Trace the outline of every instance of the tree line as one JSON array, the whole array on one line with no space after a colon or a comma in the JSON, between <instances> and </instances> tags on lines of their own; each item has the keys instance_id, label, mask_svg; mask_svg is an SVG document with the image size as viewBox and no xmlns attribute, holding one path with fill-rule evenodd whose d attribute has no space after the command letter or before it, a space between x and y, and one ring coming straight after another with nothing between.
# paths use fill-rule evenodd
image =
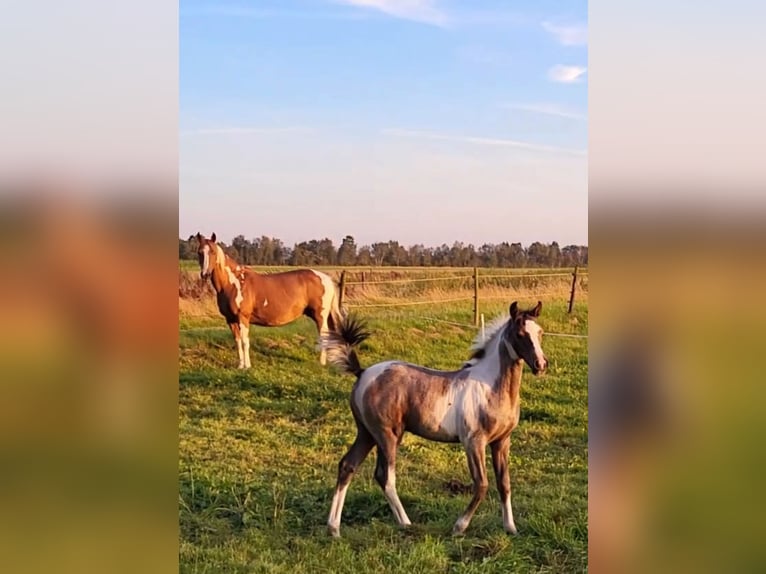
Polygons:
<instances>
[{"instance_id":1,"label":"tree line","mask_svg":"<svg viewBox=\"0 0 766 574\"><path fill-rule=\"evenodd\" d=\"M358 246L352 236L346 235L337 248L330 238L300 242L289 248L280 239L264 236L250 240L239 234L229 245L219 241L225 252L243 265L270 265L315 266L320 265L357 266L382 266L517 267L559 267L588 266L588 246L568 245L562 248L555 241L550 244L535 242L526 247L519 243L484 244L478 247L460 242L434 247L418 244L405 247L397 241L378 242L367 245ZM197 240L192 237L187 240L179 239L179 259L197 260Z\"/></svg>"}]
</instances>

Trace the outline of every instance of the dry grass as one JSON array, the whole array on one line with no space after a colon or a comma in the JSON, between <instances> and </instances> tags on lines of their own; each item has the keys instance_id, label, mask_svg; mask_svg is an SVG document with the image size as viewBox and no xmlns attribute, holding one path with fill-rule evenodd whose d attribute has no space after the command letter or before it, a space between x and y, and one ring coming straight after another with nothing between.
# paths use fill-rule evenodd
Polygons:
<instances>
[{"instance_id":1,"label":"dry grass","mask_svg":"<svg viewBox=\"0 0 766 574\"><path fill-rule=\"evenodd\" d=\"M373 275L367 268L347 273L347 283L343 305L348 308L380 305L401 306L464 300L464 304L471 307L474 294L472 271L468 269L447 269L399 268L391 270L375 270ZM484 269L479 272L479 294L480 308L484 308L488 303L517 299L525 303L531 303L539 299L545 301L566 301L569 297L571 286L571 277L566 270L528 270ZM213 317L218 315L210 284L202 281L195 270L181 269L179 283L179 311L182 317ZM588 302L588 275L578 276L576 292L576 301ZM538 277L514 277L514 275L527 275L527 270L533 275L545 275ZM337 280L340 273L336 270L328 273ZM362 284L363 273L366 280ZM557 276L547 276L553 273Z\"/></svg>"}]
</instances>

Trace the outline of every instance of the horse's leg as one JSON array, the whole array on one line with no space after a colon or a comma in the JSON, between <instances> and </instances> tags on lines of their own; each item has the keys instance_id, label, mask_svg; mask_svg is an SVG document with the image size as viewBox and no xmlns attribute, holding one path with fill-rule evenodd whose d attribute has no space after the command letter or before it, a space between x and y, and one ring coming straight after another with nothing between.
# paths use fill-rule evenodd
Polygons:
<instances>
[{"instance_id":1,"label":"horse's leg","mask_svg":"<svg viewBox=\"0 0 766 574\"><path fill-rule=\"evenodd\" d=\"M397 437L392 431L384 431L380 433L380 440L378 440L377 457L375 473L375 478L383 490L385 496L394 514L397 521L400 526L409 526L411 523L403 507L396 490L396 473L395 468L397 447L401 440L401 436Z\"/></svg>"},{"instance_id":2,"label":"horse's leg","mask_svg":"<svg viewBox=\"0 0 766 574\"><path fill-rule=\"evenodd\" d=\"M374 445L374 440L367 430L358 425L356 439L346 454L341 460L338 467L338 476L327 524L329 533L335 537L341 536L339 531L342 511L347 490L354 472L366 457Z\"/></svg>"},{"instance_id":3,"label":"horse's leg","mask_svg":"<svg viewBox=\"0 0 766 574\"><path fill-rule=\"evenodd\" d=\"M230 323L229 326L237 344L238 355L239 359L239 363L238 368L242 369L246 367L245 366L243 351L242 340L240 334L240 327L239 323Z\"/></svg>"},{"instance_id":4,"label":"horse's leg","mask_svg":"<svg viewBox=\"0 0 766 574\"><path fill-rule=\"evenodd\" d=\"M249 323L247 318L240 318L240 322L239 326L242 345L242 352L244 360L244 368L251 368L251 363L249 351Z\"/></svg>"},{"instance_id":5,"label":"horse's leg","mask_svg":"<svg viewBox=\"0 0 766 574\"><path fill-rule=\"evenodd\" d=\"M486 443L482 437L477 437L468 440L465 445L468 462L469 470L473 479L474 489L473 497L464 513L456 522L453 528L453 534L462 534L468 526L478 506L485 496L488 489L488 484L485 465L485 451Z\"/></svg>"},{"instance_id":6,"label":"horse's leg","mask_svg":"<svg viewBox=\"0 0 766 574\"><path fill-rule=\"evenodd\" d=\"M328 319L331 311L330 307L325 308L324 303L321 308L321 312L317 312L314 310L313 314L316 322L321 344L321 339L329 333ZM327 360L326 355L326 351L323 346L320 349L320 365L326 365Z\"/></svg>"},{"instance_id":7,"label":"horse's leg","mask_svg":"<svg viewBox=\"0 0 766 574\"><path fill-rule=\"evenodd\" d=\"M502 508L503 524L505 531L511 534L516 534L517 532L513 516L510 495L510 480L508 463L510 443L510 435L490 444L493 466L499 495Z\"/></svg>"}]
</instances>

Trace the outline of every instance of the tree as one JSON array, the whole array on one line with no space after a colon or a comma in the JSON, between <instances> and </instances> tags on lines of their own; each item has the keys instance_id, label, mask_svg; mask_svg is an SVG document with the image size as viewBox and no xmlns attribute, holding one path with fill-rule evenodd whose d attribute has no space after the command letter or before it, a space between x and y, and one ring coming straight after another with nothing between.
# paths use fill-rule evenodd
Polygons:
<instances>
[{"instance_id":1,"label":"tree","mask_svg":"<svg viewBox=\"0 0 766 574\"><path fill-rule=\"evenodd\" d=\"M350 234L344 237L341 245L338 250L337 257L337 264L347 266L353 265L356 263L357 253L357 247L354 239Z\"/></svg>"},{"instance_id":2,"label":"tree","mask_svg":"<svg viewBox=\"0 0 766 574\"><path fill-rule=\"evenodd\" d=\"M534 242L526 249L519 243L482 244L478 249L473 245L456 241L450 246L443 244L437 247L429 247L419 243L406 248L394 240L378 242L358 248L353 236L345 235L337 251L331 239L311 240L298 243L291 249L278 239L266 236L247 241L242 234L232 240L231 245L219 242L226 253L244 265L288 265L297 266L332 265L338 264L345 266L361 265L368 266L450 266L467 267L472 266L517 268L530 267L561 267L588 266L588 246L568 245L562 248L554 241L550 243ZM197 243L194 237L185 240L179 238L179 259L197 260Z\"/></svg>"}]
</instances>

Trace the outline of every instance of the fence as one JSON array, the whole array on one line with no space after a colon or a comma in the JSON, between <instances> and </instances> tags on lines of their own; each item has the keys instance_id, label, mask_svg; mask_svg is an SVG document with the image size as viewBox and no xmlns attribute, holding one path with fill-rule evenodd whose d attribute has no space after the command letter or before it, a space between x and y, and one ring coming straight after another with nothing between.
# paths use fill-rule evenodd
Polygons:
<instances>
[{"instance_id":1,"label":"fence","mask_svg":"<svg viewBox=\"0 0 766 574\"><path fill-rule=\"evenodd\" d=\"M503 287L510 284L518 290L523 289L525 282L539 288L540 280L554 280L561 281L566 277L566 290L568 294L568 314L572 313L579 286L581 291L587 291L587 272L575 267L572 271L531 273L498 273L493 269L485 274L480 272L479 268L474 267L471 274L456 274L441 276L434 276L380 279L373 278L375 273L382 274L387 273L385 269L354 270L342 269L339 276L340 304L346 308L373 308L404 307L466 301L472 301L473 309L473 325L431 317L422 317L429 320L464 327L484 327L481 309L481 302L496 299L508 299L508 294L484 294L481 286ZM434 284L441 283L453 288L457 285L469 283L472 295L447 296L437 299L418 300L411 297L400 297L397 301L374 302L360 302L370 297L361 297L357 300L348 298L349 289L360 288L364 291L380 286L411 286L417 284ZM587 339L587 335L563 334L556 335ZM348 279L355 274L359 279ZM547 294L537 292L536 295L543 296ZM410 292L418 290L409 289Z\"/></svg>"},{"instance_id":2,"label":"fence","mask_svg":"<svg viewBox=\"0 0 766 574\"><path fill-rule=\"evenodd\" d=\"M516 271L493 268L431 268L358 267L325 269L339 281L340 306L351 309L407 308L461 302L471 302L472 323L454 321L466 315L452 306L437 318L428 312L419 315L420 319L467 328L483 327L483 312L487 302L501 300L508 301L512 291L520 297L532 294L540 298L555 298L567 302L568 313L572 314L577 297L588 295L588 272L577 267L568 269L527 269ZM181 270L180 297L203 298L203 292L209 291L209 285L202 285L197 278ZM547 333L551 334L585 339L587 335ZM284 269L253 269L260 272L284 271Z\"/></svg>"}]
</instances>

